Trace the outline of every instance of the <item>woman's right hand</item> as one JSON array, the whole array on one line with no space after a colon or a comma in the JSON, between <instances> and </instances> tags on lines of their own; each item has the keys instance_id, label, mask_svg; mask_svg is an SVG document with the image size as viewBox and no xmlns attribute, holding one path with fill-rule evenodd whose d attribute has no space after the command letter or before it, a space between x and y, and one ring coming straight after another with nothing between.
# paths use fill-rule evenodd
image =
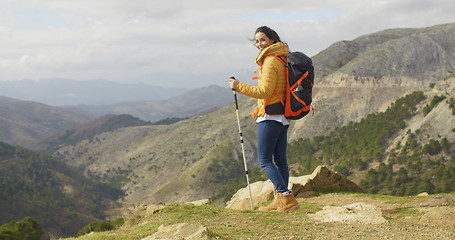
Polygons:
<instances>
[{"instance_id":1,"label":"woman's right hand","mask_svg":"<svg viewBox=\"0 0 455 240\"><path fill-rule=\"evenodd\" d=\"M234 78L230 78L229 81L231 89L236 90L237 86L239 82L238 80Z\"/></svg>"}]
</instances>

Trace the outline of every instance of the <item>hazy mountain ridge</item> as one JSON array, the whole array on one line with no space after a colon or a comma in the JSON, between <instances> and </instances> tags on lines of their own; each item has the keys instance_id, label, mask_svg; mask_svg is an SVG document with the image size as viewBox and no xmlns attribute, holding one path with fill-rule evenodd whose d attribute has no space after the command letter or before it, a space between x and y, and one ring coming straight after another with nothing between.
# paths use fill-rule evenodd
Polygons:
<instances>
[{"instance_id":1,"label":"hazy mountain ridge","mask_svg":"<svg viewBox=\"0 0 455 240\"><path fill-rule=\"evenodd\" d=\"M211 85L186 92L180 95L171 97L167 99L158 101L147 101L123 102L110 105L94 106L81 105L77 107L98 115L113 114L129 114L144 120L154 122L166 118L170 118L174 117L181 118L192 116L204 111L217 109L233 101L232 93L230 89L214 85Z\"/></svg>"},{"instance_id":2,"label":"hazy mountain ridge","mask_svg":"<svg viewBox=\"0 0 455 240\"><path fill-rule=\"evenodd\" d=\"M73 108L64 108L54 107L36 102L24 101L14 99L0 96L0 140L10 144L28 147L32 146L36 140L45 138L78 124L86 122L94 118L94 116L87 112Z\"/></svg>"},{"instance_id":3,"label":"hazy mountain ridge","mask_svg":"<svg viewBox=\"0 0 455 240\"><path fill-rule=\"evenodd\" d=\"M80 140L85 136L91 136L101 131L93 129L93 133L89 134L88 133L91 124L99 126L106 119L105 115L117 114L121 116L124 115L132 115L137 118L136 122L142 121L141 125L146 125L144 121L139 119L151 119L148 121L155 121L172 118L184 118L206 112L210 112L215 110L233 100L232 93L230 89L217 86L211 86L193 90L186 93L166 100L155 102L143 102L125 103L112 106L86 106L87 111L74 107L55 107L35 102L18 100L7 97L0 97L0 140L10 144L22 146L42 150L49 147L55 150L55 146L40 146L40 141L53 141L58 140L54 138L68 137L68 131L78 132L78 128L85 129L85 134L81 135L76 138L72 137L73 141ZM120 126L136 126L138 124L124 118L125 122ZM96 116L101 116L97 121ZM90 109L95 113L89 113ZM86 123L92 120L95 122ZM80 128L78 124L83 124ZM51 137L55 139L46 139ZM116 121L120 121L120 117ZM58 136L51 135L58 134Z\"/></svg>"},{"instance_id":4,"label":"hazy mountain ridge","mask_svg":"<svg viewBox=\"0 0 455 240\"><path fill-rule=\"evenodd\" d=\"M127 84L104 80L100 80L82 81L66 79L42 79L37 81L30 80L8 81L0 81L0 95L6 96L19 99L43 103L49 105L56 106L94 105L102 105L111 104L128 101L156 101L165 99L185 93L189 89L181 88L167 88L141 83L131 83Z\"/></svg>"}]
</instances>

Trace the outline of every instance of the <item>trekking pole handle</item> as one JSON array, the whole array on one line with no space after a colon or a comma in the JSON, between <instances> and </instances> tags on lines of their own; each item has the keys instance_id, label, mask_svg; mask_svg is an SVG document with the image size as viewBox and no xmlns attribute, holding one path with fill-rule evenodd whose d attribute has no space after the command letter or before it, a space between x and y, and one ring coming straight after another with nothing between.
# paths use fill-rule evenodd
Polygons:
<instances>
[{"instance_id":1,"label":"trekking pole handle","mask_svg":"<svg viewBox=\"0 0 455 240\"><path fill-rule=\"evenodd\" d=\"M230 79L232 79L236 80L235 76L231 76ZM233 91L236 92L236 89L232 88Z\"/></svg>"},{"instance_id":2,"label":"trekking pole handle","mask_svg":"<svg viewBox=\"0 0 455 240\"><path fill-rule=\"evenodd\" d=\"M238 103L237 98L236 91L233 87L232 90L234 95L236 107L237 111L238 109ZM231 76L230 79L235 79L235 77L233 76Z\"/></svg>"}]
</instances>

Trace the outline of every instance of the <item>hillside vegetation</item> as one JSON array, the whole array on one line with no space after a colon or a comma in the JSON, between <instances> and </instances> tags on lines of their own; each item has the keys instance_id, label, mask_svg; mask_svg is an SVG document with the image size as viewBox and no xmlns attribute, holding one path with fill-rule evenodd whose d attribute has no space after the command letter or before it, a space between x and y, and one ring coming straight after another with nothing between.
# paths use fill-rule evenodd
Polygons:
<instances>
[{"instance_id":1,"label":"hillside vegetation","mask_svg":"<svg viewBox=\"0 0 455 240\"><path fill-rule=\"evenodd\" d=\"M80 173L48 155L13 146L0 142L0 224L6 223L12 220L18 221L26 217L31 217L39 222L46 232L50 232L58 236L67 236L76 232L89 222L105 218L104 210L115 201L123 192L104 185L98 184L84 177Z\"/></svg>"},{"instance_id":2,"label":"hillside vegetation","mask_svg":"<svg viewBox=\"0 0 455 240\"><path fill-rule=\"evenodd\" d=\"M446 137L441 136L436 139L418 141L423 133L420 128L416 133L409 130L405 133L407 138L406 142L397 142L390 152L385 152L389 142L397 133L406 129L410 118L416 114L429 114L426 109L435 107L434 99L441 99L436 95L429 105L424 106L423 111L417 112L418 105L426 98L423 92L415 92L396 101L387 111L368 115L365 119L357 123L352 122L345 126L338 128L326 136L317 136L310 139L301 139L291 143L289 149L289 161L294 167L294 175L308 174L317 165L324 164L331 166L339 172L347 176L360 171L368 171L360 182L360 186L369 192L403 196L413 195L423 192L433 193L450 192L455 191L455 144ZM372 168L371 165L379 167Z\"/></svg>"}]
</instances>

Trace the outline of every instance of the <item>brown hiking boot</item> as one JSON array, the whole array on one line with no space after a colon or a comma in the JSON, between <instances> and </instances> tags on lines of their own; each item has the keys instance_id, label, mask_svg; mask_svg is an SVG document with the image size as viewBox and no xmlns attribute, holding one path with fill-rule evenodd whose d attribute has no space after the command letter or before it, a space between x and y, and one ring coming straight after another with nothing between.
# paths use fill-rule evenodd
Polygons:
<instances>
[{"instance_id":1,"label":"brown hiking boot","mask_svg":"<svg viewBox=\"0 0 455 240\"><path fill-rule=\"evenodd\" d=\"M259 210L262 211L276 211L278 207L280 200L280 196L277 192L274 197L274 199L272 203L267 206L263 206L259 207Z\"/></svg>"},{"instance_id":2,"label":"brown hiking boot","mask_svg":"<svg viewBox=\"0 0 455 240\"><path fill-rule=\"evenodd\" d=\"M286 196L285 197L282 193L278 193L282 196L280 196L280 200L278 206L277 211L282 212L286 212L296 210L300 207L297 201L292 193Z\"/></svg>"}]
</instances>

